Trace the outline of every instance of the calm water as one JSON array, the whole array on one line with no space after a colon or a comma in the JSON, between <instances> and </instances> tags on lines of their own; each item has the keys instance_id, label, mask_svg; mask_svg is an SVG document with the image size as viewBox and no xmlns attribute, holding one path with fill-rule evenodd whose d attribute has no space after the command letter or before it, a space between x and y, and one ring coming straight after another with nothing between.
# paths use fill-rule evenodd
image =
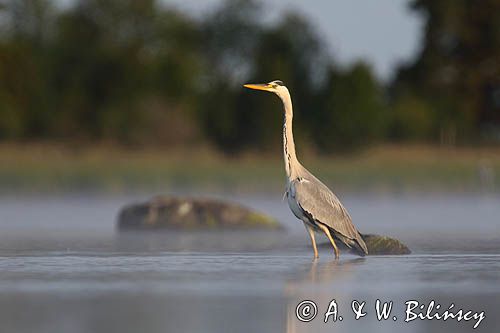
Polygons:
<instances>
[{"instance_id":1,"label":"calm water","mask_svg":"<svg viewBox=\"0 0 500 333\"><path fill-rule=\"evenodd\" d=\"M432 300L441 305L441 313L454 303L453 311L460 309L486 313L476 331L497 332L500 322L500 197L477 195L464 196L346 197L344 201L360 230L364 232L391 235L407 243L414 252L407 256L374 256L363 258L345 254L336 262L329 247L321 247L319 261L313 261L308 239L302 225L296 221L278 195L271 198L237 197L232 199L276 216L287 226L287 232L214 232L139 234L120 234L114 230L115 215L122 205L143 197L138 195L125 197L83 196L53 197L1 197L0 205L0 332L344 332L385 332L389 330L411 332L446 331L469 332L477 321L414 320L405 324L406 301L414 300L427 305ZM318 311L316 318L306 323L295 318L296 307L303 300L315 301ZM394 302L389 320L377 321L374 304L377 299ZM323 323L329 303L334 298L342 321ZM351 306L352 300L365 301L366 316L356 321Z\"/></svg>"}]
</instances>

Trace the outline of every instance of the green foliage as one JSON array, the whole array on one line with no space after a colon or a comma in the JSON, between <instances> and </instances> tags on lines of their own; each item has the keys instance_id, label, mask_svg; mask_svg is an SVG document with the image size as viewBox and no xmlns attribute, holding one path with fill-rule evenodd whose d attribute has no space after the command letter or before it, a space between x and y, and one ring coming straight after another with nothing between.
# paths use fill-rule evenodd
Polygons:
<instances>
[{"instance_id":1,"label":"green foliage","mask_svg":"<svg viewBox=\"0 0 500 333\"><path fill-rule=\"evenodd\" d=\"M382 97L382 89L373 76L369 67L359 62L351 68L340 72L332 71L323 96L323 112L318 114L316 127L318 130L315 137L319 146L325 150L341 149L350 149L375 142L384 137L386 131L387 117L387 107Z\"/></svg>"},{"instance_id":2,"label":"green foliage","mask_svg":"<svg viewBox=\"0 0 500 333\"><path fill-rule=\"evenodd\" d=\"M418 141L425 141L432 137L435 132L436 122L434 109L429 106L425 101L408 93L398 97L393 106L392 112L393 124L392 123L391 133L392 137L397 140Z\"/></svg>"},{"instance_id":3,"label":"green foliage","mask_svg":"<svg viewBox=\"0 0 500 333\"><path fill-rule=\"evenodd\" d=\"M262 127L256 124L258 115L255 114L255 105L253 99L244 91L242 86L253 64L253 51L261 33L258 17L261 7L253 1L226 1L202 22L202 52L204 59L204 74L200 79L200 95L197 113L201 128L208 138L226 153L234 153L245 147L256 146L263 141L254 141L255 135Z\"/></svg>"},{"instance_id":4,"label":"green foliage","mask_svg":"<svg viewBox=\"0 0 500 333\"><path fill-rule=\"evenodd\" d=\"M442 1L424 0L413 0L412 9L426 18L425 32L422 50L414 63L403 66L400 70L394 86L400 95L409 90L423 98L436 111L437 131L456 133L456 140L464 142L477 139L486 124L494 126L500 131L500 99L494 96L500 95L500 18L500 2L496 0L475 1L463 0L446 0Z\"/></svg>"},{"instance_id":5,"label":"green foliage","mask_svg":"<svg viewBox=\"0 0 500 333\"><path fill-rule=\"evenodd\" d=\"M369 67L361 63L340 69L325 48L325 43L307 20L296 13L287 13L273 25L262 21L265 3L252 0L228 0L200 19L187 16L158 0L76 0L62 10L56 0L4 0L0 9L0 140L60 140L94 142L108 141L137 145L193 145L206 142L229 154L246 150L279 151L281 144L282 108L277 98L248 91L242 88L243 83L283 80L293 95L296 140L313 145L324 152L360 147L383 140L440 141L474 140L486 125L491 133L500 125L500 68L497 60L500 56L500 10L498 1L475 2L462 0L445 1L415 0L412 7L427 18L423 49L416 61L401 68L390 90L390 98Z\"/></svg>"},{"instance_id":6,"label":"green foliage","mask_svg":"<svg viewBox=\"0 0 500 333\"><path fill-rule=\"evenodd\" d=\"M254 64L250 77L249 82L267 82L272 80L279 79L285 82L292 95L294 108L294 120L295 136L300 139L315 131L313 120L315 114L320 106L317 96L323 87L320 80L324 76L330 60L326 51L322 48L323 42L317 35L312 26L302 18L294 14L288 14L275 26L263 32L253 54ZM241 108L250 107L248 123L252 124L251 131L243 131L255 146L268 150L279 150L281 146L281 133L283 113L281 103L277 97L272 97L245 91L245 98L241 99ZM253 95L250 102L249 94Z\"/></svg>"}]
</instances>

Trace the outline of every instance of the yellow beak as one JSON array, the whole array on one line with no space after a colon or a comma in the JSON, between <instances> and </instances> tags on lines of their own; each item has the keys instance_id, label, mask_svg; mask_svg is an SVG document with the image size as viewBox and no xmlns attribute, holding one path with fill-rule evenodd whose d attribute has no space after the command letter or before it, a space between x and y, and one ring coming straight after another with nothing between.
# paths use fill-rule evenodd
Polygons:
<instances>
[{"instance_id":1,"label":"yellow beak","mask_svg":"<svg viewBox=\"0 0 500 333\"><path fill-rule=\"evenodd\" d=\"M271 91L269 90L273 87L271 85L267 84L245 84L244 87L251 89L267 91Z\"/></svg>"}]
</instances>

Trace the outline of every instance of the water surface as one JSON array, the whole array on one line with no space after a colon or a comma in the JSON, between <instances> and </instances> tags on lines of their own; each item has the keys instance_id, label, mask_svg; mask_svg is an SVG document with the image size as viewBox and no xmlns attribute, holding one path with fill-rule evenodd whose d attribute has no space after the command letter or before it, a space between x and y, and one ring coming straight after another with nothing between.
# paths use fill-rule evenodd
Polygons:
<instances>
[{"instance_id":1,"label":"water surface","mask_svg":"<svg viewBox=\"0 0 500 333\"><path fill-rule=\"evenodd\" d=\"M343 199L361 232L385 234L396 237L408 244L414 253L406 256L370 256L362 258L347 254L335 262L330 247L322 246L319 261L313 261L308 239L303 227L292 215L278 196L260 197L237 196L232 199L274 215L287 226L286 232L218 232L118 233L115 229L115 216L122 205L141 198L141 195L117 197L72 195L53 197L3 197L0 201L0 322L2 332L279 332L383 331L392 330L414 332L443 331L470 332L475 321L415 320L405 324L405 301L414 300L427 304L433 299L445 309L453 302L456 309L485 311L485 317L476 331L494 331L500 324L498 309L500 305L500 198L495 196L471 195L444 195L396 197L354 196ZM317 317L309 323L299 321L295 314L296 306L303 300L315 301L318 309ZM379 322L375 317L374 304L377 299L394 302L391 319ZM323 316L334 298L344 321L323 323ZM356 321L350 305L353 300L366 301L366 317Z\"/></svg>"}]
</instances>

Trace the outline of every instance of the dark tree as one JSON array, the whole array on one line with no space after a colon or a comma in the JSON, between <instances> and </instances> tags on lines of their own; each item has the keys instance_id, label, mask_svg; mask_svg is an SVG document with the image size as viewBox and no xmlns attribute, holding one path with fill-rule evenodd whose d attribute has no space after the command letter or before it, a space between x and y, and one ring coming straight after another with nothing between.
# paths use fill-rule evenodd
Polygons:
<instances>
[{"instance_id":1,"label":"dark tree","mask_svg":"<svg viewBox=\"0 0 500 333\"><path fill-rule=\"evenodd\" d=\"M462 141L478 138L481 134L485 134L488 128L500 129L500 55L500 1L496 0L475 1L471 0L416 0L412 2L411 8L422 15L426 20L422 51L415 62L401 68L394 85L400 94L406 94L410 91L427 101L433 107L442 141Z\"/></svg>"}]
</instances>

